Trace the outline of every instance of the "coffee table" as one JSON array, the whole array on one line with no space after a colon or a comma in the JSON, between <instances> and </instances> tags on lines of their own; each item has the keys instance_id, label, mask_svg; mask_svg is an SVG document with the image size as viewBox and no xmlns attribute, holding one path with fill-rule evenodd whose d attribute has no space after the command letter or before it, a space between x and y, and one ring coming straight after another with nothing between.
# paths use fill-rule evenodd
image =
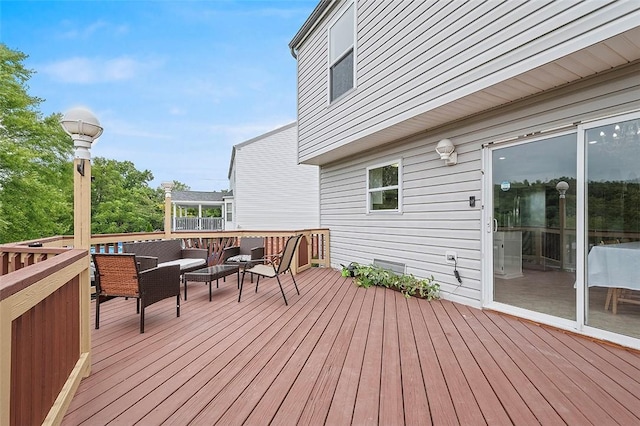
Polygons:
<instances>
[{"instance_id":1,"label":"coffee table","mask_svg":"<svg viewBox=\"0 0 640 426\"><path fill-rule=\"evenodd\" d=\"M212 301L212 281L216 279L216 287L218 287L218 280L236 272L238 281L238 288L240 283L239 267L236 265L216 265L185 273L184 276L184 296L187 301L187 281L206 282L209 284L209 301Z\"/></svg>"}]
</instances>

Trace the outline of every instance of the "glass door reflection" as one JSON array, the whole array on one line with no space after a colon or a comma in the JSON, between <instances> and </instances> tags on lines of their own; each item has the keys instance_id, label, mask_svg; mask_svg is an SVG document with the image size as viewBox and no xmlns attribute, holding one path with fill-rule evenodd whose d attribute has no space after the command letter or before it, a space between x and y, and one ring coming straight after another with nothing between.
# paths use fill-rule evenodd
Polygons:
<instances>
[{"instance_id":1,"label":"glass door reflection","mask_svg":"<svg viewBox=\"0 0 640 426\"><path fill-rule=\"evenodd\" d=\"M587 159L585 184L587 201L586 216L587 269L586 273L587 297L585 303L585 323L591 326L640 339L640 274L638 270L640 263L640 179L638 166L640 162L640 118L631 120L615 121L586 130L585 137Z\"/></svg>"},{"instance_id":2,"label":"glass door reflection","mask_svg":"<svg viewBox=\"0 0 640 426\"><path fill-rule=\"evenodd\" d=\"M493 148L492 157L493 216L494 220L493 239L493 269L494 289L493 300L499 302L529 310L571 320L576 320L575 268L576 264L576 159L577 135L573 133L503 148Z\"/></svg>"}]
</instances>

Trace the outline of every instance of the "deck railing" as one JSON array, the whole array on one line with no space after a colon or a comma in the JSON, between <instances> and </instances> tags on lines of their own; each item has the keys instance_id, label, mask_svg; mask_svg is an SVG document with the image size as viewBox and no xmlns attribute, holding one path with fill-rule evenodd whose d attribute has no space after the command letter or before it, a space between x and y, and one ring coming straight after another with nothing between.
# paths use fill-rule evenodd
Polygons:
<instances>
[{"instance_id":1,"label":"deck railing","mask_svg":"<svg viewBox=\"0 0 640 426\"><path fill-rule=\"evenodd\" d=\"M224 230L224 220L220 217L173 217L174 231L191 231L195 230L214 231Z\"/></svg>"},{"instance_id":2,"label":"deck railing","mask_svg":"<svg viewBox=\"0 0 640 426\"><path fill-rule=\"evenodd\" d=\"M0 348L0 425L47 424L56 424L60 422L82 377L88 374L90 363L88 270L89 256L85 250L42 247L15 244L0 246Z\"/></svg>"},{"instance_id":3,"label":"deck railing","mask_svg":"<svg viewBox=\"0 0 640 426\"><path fill-rule=\"evenodd\" d=\"M86 250L72 249L73 237L54 237L42 240L0 245L0 425L47 424L59 424L82 378L90 373L91 356L90 341L90 301L89 274L90 256ZM264 237L266 255L275 254L281 251L287 238L295 233L303 235L292 265L293 274L314 266L330 267L328 229L306 229L289 231L190 231L166 233L162 232L97 235L91 237L92 252L118 252L123 242L169 239L181 239L187 247L205 248L209 251L208 263L212 265L220 262L222 249L237 243L238 237Z\"/></svg>"}]
</instances>

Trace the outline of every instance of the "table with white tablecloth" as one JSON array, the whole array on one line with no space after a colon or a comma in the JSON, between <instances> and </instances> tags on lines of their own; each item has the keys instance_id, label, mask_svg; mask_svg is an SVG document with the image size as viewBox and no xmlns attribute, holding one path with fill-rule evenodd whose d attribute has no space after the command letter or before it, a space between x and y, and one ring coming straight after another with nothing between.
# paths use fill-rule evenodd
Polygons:
<instances>
[{"instance_id":1,"label":"table with white tablecloth","mask_svg":"<svg viewBox=\"0 0 640 426\"><path fill-rule=\"evenodd\" d=\"M607 309L611 298L614 298L614 313L616 313L616 305L618 301L629 301L625 299L622 299L623 289L640 291L640 241L633 242L607 245L599 245L592 247L588 255L587 274L587 282L589 287L597 286L610 288L605 307ZM631 303L637 303L632 300Z\"/></svg>"}]
</instances>

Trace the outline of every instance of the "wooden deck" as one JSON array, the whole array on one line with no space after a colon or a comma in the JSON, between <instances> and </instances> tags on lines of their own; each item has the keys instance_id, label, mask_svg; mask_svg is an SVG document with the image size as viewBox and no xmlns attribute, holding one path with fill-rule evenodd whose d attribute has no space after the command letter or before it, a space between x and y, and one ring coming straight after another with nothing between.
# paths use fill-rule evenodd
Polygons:
<instances>
[{"instance_id":1,"label":"wooden deck","mask_svg":"<svg viewBox=\"0 0 640 426\"><path fill-rule=\"evenodd\" d=\"M406 299L396 292L380 288L360 289L332 269L314 268L296 276L301 295L296 295L289 275L283 280L290 306L285 306L275 281L261 281L259 294L247 281L242 302L238 303L234 276L214 290L212 303L204 283L189 283L189 299L182 303L181 317L176 319L173 299L148 307L144 334L139 334L134 301L117 299L101 305L101 330L93 330L93 373L82 382L62 424L136 424L225 424L323 424L336 425L515 424L640 425L640 354L506 316L447 302Z\"/></svg>"}]
</instances>

